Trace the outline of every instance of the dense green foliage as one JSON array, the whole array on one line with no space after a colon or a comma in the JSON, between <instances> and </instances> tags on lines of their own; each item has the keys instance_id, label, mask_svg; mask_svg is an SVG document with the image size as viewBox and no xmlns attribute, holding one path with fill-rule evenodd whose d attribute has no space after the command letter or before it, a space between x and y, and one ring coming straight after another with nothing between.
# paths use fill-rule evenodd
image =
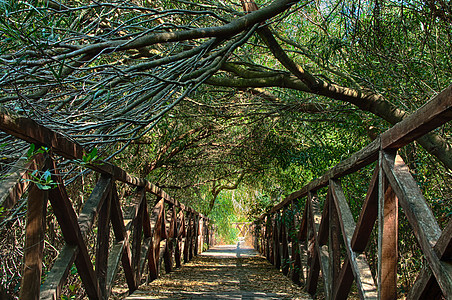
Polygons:
<instances>
[{"instance_id":1,"label":"dense green foliage","mask_svg":"<svg viewBox=\"0 0 452 300\"><path fill-rule=\"evenodd\" d=\"M418 108L452 82L452 9L450 3L440 0L412 1L378 0L371 1L337 0L302 1L266 22L273 36L290 59L320 82L348 90L331 94L309 87L309 81L285 67L283 59L276 57L266 42L261 31L247 27L229 35L197 36L154 41L135 47L134 42L187 31L191 34L200 28L218 28L245 15L239 3L232 1L151 1L132 0L101 3L84 1L0 1L0 104L70 136L91 150L93 157L108 158L134 175L147 178L181 201L208 215L214 220L224 242L232 242L237 234L231 227L232 222L251 220L373 140L376 136ZM452 214L452 173L446 160L433 157L431 149L423 149L420 142L415 142L400 151L430 203L441 226L445 225ZM418 250L406 221L401 219L401 255L406 267L401 274L403 288L408 287L413 280L408 273L420 267ZM369 167L345 178L346 192L354 217L358 217L373 169ZM446 124L434 132L445 143L435 149L448 150L450 162L451 124ZM271 1L256 1L261 8L269 5ZM376 240L372 240L369 252L374 251ZM9 153L20 153L16 148Z\"/></svg>"}]
</instances>

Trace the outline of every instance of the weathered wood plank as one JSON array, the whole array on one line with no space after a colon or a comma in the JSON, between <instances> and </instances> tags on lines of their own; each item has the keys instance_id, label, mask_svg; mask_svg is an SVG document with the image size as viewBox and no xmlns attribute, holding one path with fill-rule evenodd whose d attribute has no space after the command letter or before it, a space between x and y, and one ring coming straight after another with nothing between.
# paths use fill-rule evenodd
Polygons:
<instances>
[{"instance_id":1,"label":"weathered wood plank","mask_svg":"<svg viewBox=\"0 0 452 300\"><path fill-rule=\"evenodd\" d=\"M449 220L448 224L447 225L443 230L440 237L437 242L435 246L435 252L436 250L441 260L451 260L452 258L452 220Z\"/></svg>"},{"instance_id":2,"label":"weathered wood plank","mask_svg":"<svg viewBox=\"0 0 452 300\"><path fill-rule=\"evenodd\" d=\"M42 270L42 264L44 244L46 223L45 223L47 208L48 192L40 189L34 184L32 184L28 197L27 218L25 233L24 255L23 262L24 266L19 294L20 299L29 300L39 299Z\"/></svg>"},{"instance_id":3,"label":"weathered wood plank","mask_svg":"<svg viewBox=\"0 0 452 300\"><path fill-rule=\"evenodd\" d=\"M110 220L111 202L112 196L110 190L109 194L101 207L99 212L97 228L98 228L97 237L96 248L95 273L97 277L99 283L99 287L101 291L103 299L108 299L109 294L106 294L107 288L107 278L108 256L109 241L110 231Z\"/></svg>"},{"instance_id":4,"label":"weathered wood plank","mask_svg":"<svg viewBox=\"0 0 452 300\"><path fill-rule=\"evenodd\" d=\"M204 226L205 220L202 218L200 218L199 225L199 229L200 235L199 233L198 250L198 254L202 253L203 249L203 246L205 234L205 230Z\"/></svg>"},{"instance_id":5,"label":"weathered wood plank","mask_svg":"<svg viewBox=\"0 0 452 300\"><path fill-rule=\"evenodd\" d=\"M292 262L293 260L292 268L293 270L291 278L293 282L297 284L301 284L301 278L303 274L302 272L301 255L300 251L299 234L296 234L296 230L297 226L296 221L296 215L292 213L291 228L293 237L292 240ZM291 204L291 208L294 212L296 208L294 201L292 201Z\"/></svg>"},{"instance_id":6,"label":"weathered wood plank","mask_svg":"<svg viewBox=\"0 0 452 300\"><path fill-rule=\"evenodd\" d=\"M116 241L112 246L108 256L108 264L105 288L105 295L108 297L105 299L110 299L109 297L111 293L112 287L113 287L115 278L118 272L120 261L121 263L125 247L125 240L120 241ZM129 290L130 292L130 287Z\"/></svg>"},{"instance_id":7,"label":"weathered wood plank","mask_svg":"<svg viewBox=\"0 0 452 300\"><path fill-rule=\"evenodd\" d=\"M353 251L359 252L363 252L366 247L373 228L378 215L378 172L379 168L377 166L373 173L373 174L363 205L356 227L355 231L352 238L351 243Z\"/></svg>"},{"instance_id":8,"label":"weathered wood plank","mask_svg":"<svg viewBox=\"0 0 452 300\"><path fill-rule=\"evenodd\" d=\"M136 280L135 284L137 287L140 283L141 277L141 266L140 262L142 257L141 256L141 251L143 235L143 225L145 218L146 213L145 212L146 203L144 193L143 193L136 196L142 197L140 203L137 214L132 223L132 247L131 251L132 257L132 261L133 276ZM143 236L147 237L147 233Z\"/></svg>"},{"instance_id":9,"label":"weathered wood plank","mask_svg":"<svg viewBox=\"0 0 452 300\"><path fill-rule=\"evenodd\" d=\"M185 219L186 224L185 225L186 229L185 232L185 236L183 246L183 262L186 263L189 261L189 246L191 234L191 225L190 227L191 218L190 213L187 213L186 220Z\"/></svg>"},{"instance_id":10,"label":"weathered wood plank","mask_svg":"<svg viewBox=\"0 0 452 300\"><path fill-rule=\"evenodd\" d=\"M88 295L93 299L100 299L101 297L98 281L95 275L92 263L85 244L84 239L88 233L93 223L99 209L102 205L109 192L111 185L111 179L106 176L102 176L96 185L78 217L76 215L63 184L59 175L55 164L54 163L52 179L58 183L57 187L49 190L49 198L55 215L61 228L65 240L68 245L77 245L79 250L78 254L75 261L79 274L83 282Z\"/></svg>"},{"instance_id":11,"label":"weathered wood plank","mask_svg":"<svg viewBox=\"0 0 452 300\"><path fill-rule=\"evenodd\" d=\"M194 255L195 242L196 234L196 218L195 213L192 213L192 222L190 223L191 225L191 233L189 245L189 260L193 259Z\"/></svg>"},{"instance_id":12,"label":"weathered wood plank","mask_svg":"<svg viewBox=\"0 0 452 300\"><path fill-rule=\"evenodd\" d=\"M162 197L154 207L151 218L151 223L155 223L152 229L151 237L151 241L147 256L148 258L149 276L150 280L158 279L159 269L158 262L160 250L160 243L163 238L166 237L165 234L166 228L162 228L165 226L164 209L164 200Z\"/></svg>"},{"instance_id":13,"label":"weathered wood plank","mask_svg":"<svg viewBox=\"0 0 452 300\"><path fill-rule=\"evenodd\" d=\"M284 275L288 275L290 264L289 260L290 261L288 245L287 226L286 227L287 212L285 209L282 214L282 218L280 226L281 237L282 243L282 271Z\"/></svg>"},{"instance_id":14,"label":"weathered wood plank","mask_svg":"<svg viewBox=\"0 0 452 300\"><path fill-rule=\"evenodd\" d=\"M406 298L406 299L413 300L431 299L438 300L443 299L441 288L439 287L438 283L431 270L429 266L423 266L419 274L411 288Z\"/></svg>"},{"instance_id":15,"label":"weathered wood plank","mask_svg":"<svg viewBox=\"0 0 452 300\"><path fill-rule=\"evenodd\" d=\"M199 215L196 214L195 216L194 239L193 256L195 256L199 254L199 242L198 244L199 236L199 231L200 219Z\"/></svg>"},{"instance_id":16,"label":"weathered wood plank","mask_svg":"<svg viewBox=\"0 0 452 300\"><path fill-rule=\"evenodd\" d=\"M340 278L339 277L340 267L341 262L340 241L340 230L339 220L335 206L333 202L331 187L329 188L326 201L328 201L329 205L329 214L330 218L329 225L329 256L330 258L329 263L330 263L329 267L330 273L327 275L330 277L329 282L331 282L331 296L336 288L337 283L336 279Z\"/></svg>"},{"instance_id":17,"label":"weathered wood plank","mask_svg":"<svg viewBox=\"0 0 452 300\"><path fill-rule=\"evenodd\" d=\"M187 263L190 259L189 254L190 250L190 246L192 239L192 213L190 212L188 212L187 217L186 229L186 233L184 247L183 253L184 259L184 263Z\"/></svg>"},{"instance_id":18,"label":"weathered wood plank","mask_svg":"<svg viewBox=\"0 0 452 300\"><path fill-rule=\"evenodd\" d=\"M384 300L397 298L397 269L398 247L398 203L397 198L391 186L388 184L387 179L383 172L379 172L379 214L378 249L378 268L379 290L379 298ZM380 164L380 170L382 170L382 164L385 159L383 156L383 151L381 151L379 160ZM390 164L393 165L395 157L395 151L391 152Z\"/></svg>"},{"instance_id":19,"label":"weathered wood plank","mask_svg":"<svg viewBox=\"0 0 452 300\"><path fill-rule=\"evenodd\" d=\"M411 299L415 300L424 299L428 296L432 299L439 299L442 295L441 289L430 268L429 266L422 268L422 269L415 282L406 299ZM450 251L452 240L452 219L443 230L434 248L435 251L441 259L449 262L452 258Z\"/></svg>"},{"instance_id":20,"label":"weathered wood plank","mask_svg":"<svg viewBox=\"0 0 452 300\"><path fill-rule=\"evenodd\" d=\"M159 227L155 228L154 233L155 237L157 233L158 240L156 248L156 257L160 258L160 254L161 248L160 243L164 240L166 240L168 236L166 222L166 212L164 202L162 204L162 209L159 218L161 219L158 221Z\"/></svg>"},{"instance_id":21,"label":"weathered wood plank","mask_svg":"<svg viewBox=\"0 0 452 300\"><path fill-rule=\"evenodd\" d=\"M322 277L324 286L324 290L326 298L329 299L330 296L331 284L329 276L329 252L328 247L326 244L328 240L328 233L329 215L328 202L325 202L323 207L322 214L320 214L320 200L316 194L309 192L308 195L308 200L311 205L312 212L312 216L314 223L313 229L316 231L314 233L315 237L314 242L316 251L320 260L320 269L322 273Z\"/></svg>"},{"instance_id":22,"label":"weathered wood plank","mask_svg":"<svg viewBox=\"0 0 452 300\"><path fill-rule=\"evenodd\" d=\"M116 243L122 245L123 248L119 251L121 254L121 260L127 284L129 288L129 294L137 289L137 282L132 264L132 254L129 243L130 228L132 227L132 221L125 223L118 196L115 184L113 182L111 191L112 195L111 216L111 220L113 231L115 235ZM139 203L132 206L129 210L127 216L133 220L138 213L138 208L144 196L144 189L139 189L138 194L141 190L143 192L142 196L134 197L135 201L139 201ZM114 261L115 257L111 257L111 261ZM114 279L115 275L111 274L112 279ZM109 268L108 275L112 272ZM116 264L115 268L119 268ZM117 270L114 271L116 275Z\"/></svg>"},{"instance_id":23,"label":"weathered wood plank","mask_svg":"<svg viewBox=\"0 0 452 300\"><path fill-rule=\"evenodd\" d=\"M317 215L319 214L319 208L320 204L319 200L317 196L316 195L313 204L313 211L315 214L315 219L318 232L318 242L320 246L327 245L328 241L329 233L329 202L325 200L321 216Z\"/></svg>"},{"instance_id":24,"label":"weathered wood plank","mask_svg":"<svg viewBox=\"0 0 452 300\"><path fill-rule=\"evenodd\" d=\"M309 294L313 295L316 293L317 289L318 279L320 272L320 265L319 261L320 261L319 257L318 252L314 250L311 257L309 258L310 254L308 250L308 258L307 262L309 266L306 283L306 290Z\"/></svg>"},{"instance_id":25,"label":"weathered wood plank","mask_svg":"<svg viewBox=\"0 0 452 300\"><path fill-rule=\"evenodd\" d=\"M392 160L387 154L383 153L383 160L382 165L386 176L391 186L394 190L404 211L407 216L416 236L421 244L429 245L429 249L436 244L441 234L441 230L430 208L416 182L410 173L408 168L401 157L397 155L394 162Z\"/></svg>"},{"instance_id":26,"label":"weathered wood plank","mask_svg":"<svg viewBox=\"0 0 452 300\"><path fill-rule=\"evenodd\" d=\"M168 273L172 272L173 268L173 259L172 261L174 247L174 243L177 236L177 232L176 234L177 229L176 218L177 220L176 208L174 205L170 205L169 210L171 214L171 218L170 225L168 232L168 236L167 241L165 247L164 256L165 272Z\"/></svg>"},{"instance_id":27,"label":"weathered wood plank","mask_svg":"<svg viewBox=\"0 0 452 300\"><path fill-rule=\"evenodd\" d=\"M298 239L301 241L307 239L308 217L308 206L306 202L305 204L303 214L300 223L300 227L298 233Z\"/></svg>"},{"instance_id":28,"label":"weathered wood plank","mask_svg":"<svg viewBox=\"0 0 452 300\"><path fill-rule=\"evenodd\" d=\"M55 132L40 125L28 118L18 115L11 111L7 110L3 107L0 107L0 129L8 134L12 135L30 143L45 145L52 148L53 151L58 154L65 154L62 156L69 156L66 158L75 159L83 157L83 148L79 145L72 142L67 139L62 135Z\"/></svg>"},{"instance_id":29,"label":"weathered wood plank","mask_svg":"<svg viewBox=\"0 0 452 300\"><path fill-rule=\"evenodd\" d=\"M417 139L432 130L452 120L452 86L449 86L415 112L398 123L382 134L381 137L382 149L398 149Z\"/></svg>"},{"instance_id":30,"label":"weathered wood plank","mask_svg":"<svg viewBox=\"0 0 452 300\"><path fill-rule=\"evenodd\" d=\"M55 153L69 159L75 159L82 160L84 153L88 153L82 146L59 133L40 125L28 118L18 115L11 111L6 110L4 107L0 107L0 129L6 133L12 135L30 143L43 145L49 148ZM103 161L99 161L94 164L88 164L87 167L97 172L109 175L115 179L135 186L145 187L148 192L163 198L168 202L188 211L195 212L192 208L184 205L171 197L160 188L144 179L132 176L122 169L108 162Z\"/></svg>"},{"instance_id":31,"label":"weathered wood plank","mask_svg":"<svg viewBox=\"0 0 452 300\"><path fill-rule=\"evenodd\" d=\"M50 271L46 276L46 280L41 287L40 295L39 299L44 300L59 300L62 289L64 286L69 273L78 253L78 247L74 245L69 245L65 244L61 250Z\"/></svg>"},{"instance_id":32,"label":"weathered wood plank","mask_svg":"<svg viewBox=\"0 0 452 300\"><path fill-rule=\"evenodd\" d=\"M164 201L163 198L157 197L156 205L153 208L151 214L149 212L149 208L148 203L145 196L142 201L143 201L144 217L142 221L143 231L145 237L151 237L153 234L153 229L157 220L160 207L161 203Z\"/></svg>"},{"instance_id":33,"label":"weathered wood plank","mask_svg":"<svg viewBox=\"0 0 452 300\"><path fill-rule=\"evenodd\" d=\"M346 300L348 297L354 278L352 268L349 259L345 259L344 263L341 268L337 278L336 284L333 285L333 287L331 299L338 300ZM362 296L361 299L365 299Z\"/></svg>"},{"instance_id":34,"label":"weathered wood plank","mask_svg":"<svg viewBox=\"0 0 452 300\"><path fill-rule=\"evenodd\" d=\"M115 238L119 241L125 239L127 236L127 232L130 231L133 225L133 221L137 218L142 202L146 202L145 189L141 187L138 187L133 198L131 205L127 212L125 214L125 219L123 216L116 188L114 183L112 189L114 200L112 204L112 226L115 234Z\"/></svg>"},{"instance_id":35,"label":"weathered wood plank","mask_svg":"<svg viewBox=\"0 0 452 300\"><path fill-rule=\"evenodd\" d=\"M211 244L210 236L210 232L211 228L208 220L204 220L205 224L204 223L205 229L205 239L204 243L207 245L208 249L210 248ZM256 250L259 251L259 247L256 247ZM254 231L254 226L253 229Z\"/></svg>"},{"instance_id":36,"label":"weathered wood plank","mask_svg":"<svg viewBox=\"0 0 452 300\"><path fill-rule=\"evenodd\" d=\"M186 235L186 228L187 228L186 224L185 215L183 210L180 210L178 214L178 237L185 237Z\"/></svg>"},{"instance_id":37,"label":"weathered wood plank","mask_svg":"<svg viewBox=\"0 0 452 300\"><path fill-rule=\"evenodd\" d=\"M312 231L314 252L310 272L308 276L308 280L309 288L306 289L310 294L314 294L316 290L319 272L321 270L324 283L326 299L329 299L330 292L329 269L328 247L325 245L328 239L328 226L323 225L328 219L329 210L326 202L321 216L319 209L320 206L319 199L315 193L309 192L307 201L308 209L309 226ZM318 259L318 263L314 261Z\"/></svg>"},{"instance_id":38,"label":"weathered wood plank","mask_svg":"<svg viewBox=\"0 0 452 300\"><path fill-rule=\"evenodd\" d=\"M393 167L391 165L391 160L385 153L383 156L384 160L382 164L384 170L390 183L396 194L417 239L424 255L444 295L448 298L452 298L452 268L449 263L442 262L433 248L442 234L434 216L414 179L400 156L396 157Z\"/></svg>"},{"instance_id":39,"label":"weathered wood plank","mask_svg":"<svg viewBox=\"0 0 452 300\"><path fill-rule=\"evenodd\" d=\"M113 281L118 271L119 260L122 263L130 293L134 291L141 282L141 275L145 262L145 257L148 251L151 240L151 238L145 239L141 246L140 253L136 255L140 258L136 268L140 277L136 277L136 274L133 269L132 264L132 254L129 245L128 238L131 232L132 226L137 226L143 228L143 220L136 220L141 212L145 215L147 215L147 208L144 188L138 188L134 198L133 204L127 214L128 218L124 223L115 185L113 185L112 191L113 195L112 210L112 222L113 228L118 227L115 233L117 240L112 249L109 256L109 265L107 279L107 292L109 293L113 284ZM148 225L150 223L149 218L147 218Z\"/></svg>"},{"instance_id":40,"label":"weathered wood plank","mask_svg":"<svg viewBox=\"0 0 452 300\"><path fill-rule=\"evenodd\" d=\"M273 225L273 229L272 234L273 232L272 238L274 253L273 262L274 266L279 270L281 267L281 248L279 235L279 231L278 224L280 221L278 220L280 216L279 217L279 212L274 214L272 219Z\"/></svg>"},{"instance_id":41,"label":"weathered wood plank","mask_svg":"<svg viewBox=\"0 0 452 300\"><path fill-rule=\"evenodd\" d=\"M86 236L93 225L94 220L98 213L99 209L102 205L108 195L111 188L111 184L112 180L109 176L101 176L88 199L85 203L81 212L78 217L78 221L81 234L82 238ZM66 205L62 205L61 209L66 209L71 206ZM66 190L61 190L63 193L63 195L67 195ZM53 208L56 204L56 200L54 205L53 201L52 204ZM74 209L70 209L73 213L75 215ZM65 215L72 215L72 213L68 213ZM62 187L62 184L59 184L58 187ZM52 189L51 192L58 189ZM50 200L52 201L52 197Z\"/></svg>"},{"instance_id":42,"label":"weathered wood plank","mask_svg":"<svg viewBox=\"0 0 452 300\"><path fill-rule=\"evenodd\" d=\"M353 216L348 205L340 183L336 180L331 180L330 183L331 190L340 226L349 262L354 275L358 291L363 299L377 299L378 296L376 286L374 282L370 268L366 260L365 255L361 253L357 253L352 250L351 239L356 228ZM348 295L348 291L342 290ZM346 282L350 279L344 278ZM348 274L344 273L344 277Z\"/></svg>"},{"instance_id":43,"label":"weathered wood plank","mask_svg":"<svg viewBox=\"0 0 452 300\"><path fill-rule=\"evenodd\" d=\"M41 170L43 165L42 156L39 156L29 162L23 157L16 162L12 168L8 171L8 175L2 180L0 187L0 206L7 210L13 207L19 200L26 191L29 186L30 182L25 179L30 179L28 170ZM0 217L0 221L5 217L4 213Z\"/></svg>"},{"instance_id":44,"label":"weathered wood plank","mask_svg":"<svg viewBox=\"0 0 452 300\"><path fill-rule=\"evenodd\" d=\"M180 210L177 216L177 228L176 241L175 258L175 262L176 268L180 268L181 266L181 254L183 250L182 249L182 238L186 235L185 218L183 210Z\"/></svg>"},{"instance_id":45,"label":"weathered wood plank","mask_svg":"<svg viewBox=\"0 0 452 300\"><path fill-rule=\"evenodd\" d=\"M273 243L271 242L272 234L272 225L270 216L266 216L265 219L265 228L266 228L265 232L266 236L265 235L266 247L266 255L265 255L268 261L273 264L273 252L272 248Z\"/></svg>"}]
</instances>

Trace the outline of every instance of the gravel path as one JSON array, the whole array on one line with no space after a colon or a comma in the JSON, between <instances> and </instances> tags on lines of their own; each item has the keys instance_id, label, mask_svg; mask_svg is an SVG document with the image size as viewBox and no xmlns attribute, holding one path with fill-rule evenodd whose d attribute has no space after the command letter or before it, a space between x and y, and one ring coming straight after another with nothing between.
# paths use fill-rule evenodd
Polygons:
<instances>
[{"instance_id":1,"label":"gravel path","mask_svg":"<svg viewBox=\"0 0 452 300\"><path fill-rule=\"evenodd\" d=\"M195 258L181 268L156 280L127 297L128 300L149 299L311 299L307 293L303 292L301 288L295 285L285 276L251 248L244 246L241 241L237 245L217 246Z\"/></svg>"}]
</instances>

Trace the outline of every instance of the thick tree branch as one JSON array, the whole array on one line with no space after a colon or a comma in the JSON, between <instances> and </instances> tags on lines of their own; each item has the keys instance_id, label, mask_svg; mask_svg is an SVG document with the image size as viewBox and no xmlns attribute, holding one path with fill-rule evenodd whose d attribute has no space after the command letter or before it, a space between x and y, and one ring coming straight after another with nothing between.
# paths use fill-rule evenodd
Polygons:
<instances>
[{"instance_id":1,"label":"thick tree branch","mask_svg":"<svg viewBox=\"0 0 452 300\"><path fill-rule=\"evenodd\" d=\"M375 115L382 118L392 125L396 124L409 115L406 111L400 109L380 95L374 94L370 94L349 88L327 83L322 81L315 91L309 89L307 85L298 78L286 74L282 74L275 76L268 76L273 73L262 72L259 78L258 73L253 71L254 78L222 77L215 76L211 78L205 83L216 86L224 86L240 88L255 87L276 87L287 88L307 92L313 94L325 96L329 98L352 104L364 111L370 112ZM417 140L424 149L433 155L449 169L452 169L452 148L444 138L434 133L429 133Z\"/></svg>"},{"instance_id":2,"label":"thick tree branch","mask_svg":"<svg viewBox=\"0 0 452 300\"><path fill-rule=\"evenodd\" d=\"M90 44L86 46L80 45L80 48L71 52L60 54L47 59L31 60L11 61L8 63L18 63L19 65L36 66L65 60L86 54L110 53L132 49L138 49L160 43L177 42L205 38L219 37L222 41L254 25L265 21L285 11L299 1L289 0L277 0L259 10L235 19L229 23L222 26L199 28L179 31L147 34L131 40L112 40L99 43Z\"/></svg>"}]
</instances>

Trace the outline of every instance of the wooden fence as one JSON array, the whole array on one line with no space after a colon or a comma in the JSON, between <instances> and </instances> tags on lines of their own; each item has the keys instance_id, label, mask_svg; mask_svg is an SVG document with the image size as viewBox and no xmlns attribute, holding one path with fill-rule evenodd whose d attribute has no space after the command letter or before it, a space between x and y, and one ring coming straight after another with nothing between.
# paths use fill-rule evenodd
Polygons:
<instances>
[{"instance_id":1,"label":"wooden fence","mask_svg":"<svg viewBox=\"0 0 452 300\"><path fill-rule=\"evenodd\" d=\"M408 295L408 299L439 299L442 295L447 299L452 299L452 220L442 231L418 186L401 157L397 154L397 150L425 134L444 124L452 119L452 87L449 87L413 114L382 134L369 145L329 170L321 177L309 183L300 190L293 193L257 220L254 227L255 247L286 275L290 275L294 282L298 283L302 280L311 295L316 294L320 273L323 283L325 299L346 299L349 295L354 280L360 299L397 299L398 237L398 213L403 211L412 229L427 266L421 270ZM355 172L378 160L356 224L352 214L340 178ZM376 276L372 274L364 251L377 222L378 247ZM303 213L297 218L295 206L299 203L305 203ZM321 199L317 192L324 187L328 188L325 199Z\"/></svg>"},{"instance_id":2,"label":"wooden fence","mask_svg":"<svg viewBox=\"0 0 452 300\"><path fill-rule=\"evenodd\" d=\"M82 211L77 215L61 178L55 155L77 161L83 161L85 149L62 135L39 125L29 119L21 117L0 108L0 130L35 145L38 150L42 145L50 150L35 155L31 161L20 161L2 183L0 190L0 205L7 209L12 208L28 190L28 200L26 235L24 250L24 270L21 284L20 299L60 299L60 294L74 262L89 299L108 299L118 271L121 264L129 292L134 291L141 284L144 270L148 270L148 279L153 280L159 276L159 260L162 241L166 240L163 253L163 259L166 272L170 272L174 266L179 267L183 261L187 262L202 249L203 244L211 245L213 241L213 230L208 218L172 198L162 190L146 180L134 177L115 165L101 161L89 161L85 166L100 174L97 182L88 200L84 201ZM51 203L51 210L60 225L65 244L42 285L42 267L44 240L46 224L47 202ZM124 214L116 186L117 181L125 183L136 189L132 203ZM97 234L94 257L91 256L86 236L97 227ZM40 175L49 170L50 174L48 178L52 188L47 189L44 182L32 177L32 170L40 170ZM110 239L110 227L114 236Z\"/></svg>"}]
</instances>

